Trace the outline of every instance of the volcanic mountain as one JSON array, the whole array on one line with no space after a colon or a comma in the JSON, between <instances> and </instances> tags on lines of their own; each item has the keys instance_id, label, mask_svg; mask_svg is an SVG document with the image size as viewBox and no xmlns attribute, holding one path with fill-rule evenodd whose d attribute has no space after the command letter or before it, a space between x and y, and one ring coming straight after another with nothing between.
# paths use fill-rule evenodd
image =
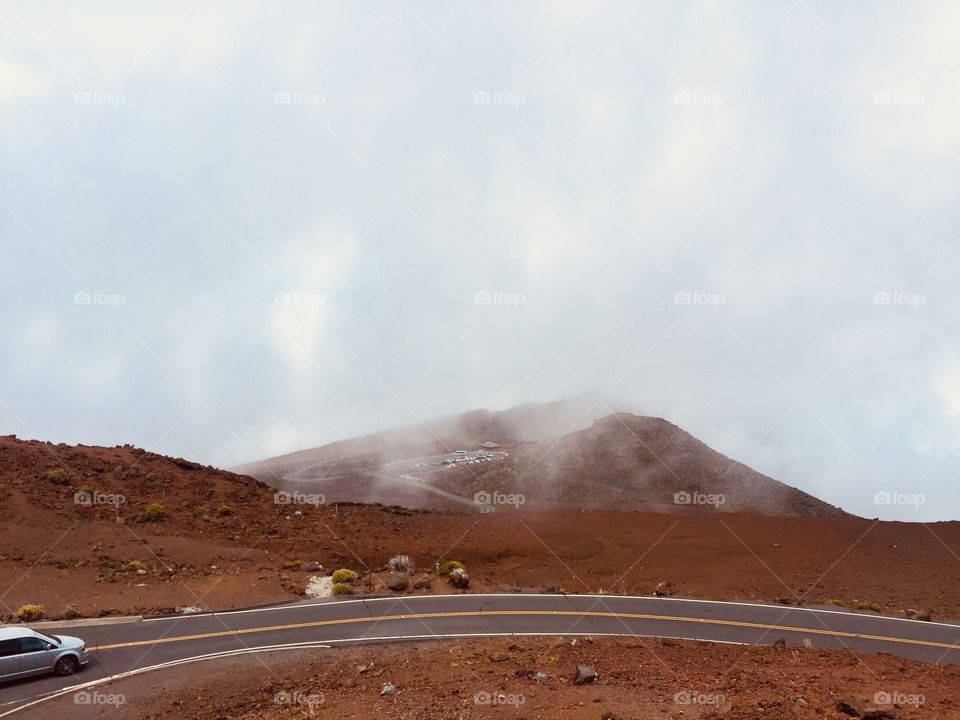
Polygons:
<instances>
[{"instance_id":1,"label":"volcanic mountain","mask_svg":"<svg viewBox=\"0 0 960 720\"><path fill-rule=\"evenodd\" d=\"M842 515L843 511L720 454L680 428L663 419L619 412L599 418L586 398L539 405L525 405L498 412L479 410L414 426L390 430L245 465L236 469L283 490L322 493L328 501L372 502L444 509L473 505L475 499L512 494L515 507L520 495L525 509L587 508L668 512L751 512L775 515L810 516ZM464 449L469 459L460 462Z\"/></svg>"}]
</instances>

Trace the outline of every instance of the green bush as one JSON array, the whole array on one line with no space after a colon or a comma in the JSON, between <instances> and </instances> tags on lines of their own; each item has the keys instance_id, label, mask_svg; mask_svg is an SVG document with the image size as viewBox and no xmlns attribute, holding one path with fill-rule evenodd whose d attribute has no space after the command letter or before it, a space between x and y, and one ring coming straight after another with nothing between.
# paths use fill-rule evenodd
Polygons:
<instances>
[{"instance_id":1,"label":"green bush","mask_svg":"<svg viewBox=\"0 0 960 720\"><path fill-rule=\"evenodd\" d=\"M827 605L842 607L847 607L847 603L844 600L835 598L830 598L825 601L826 606Z\"/></svg>"},{"instance_id":2,"label":"green bush","mask_svg":"<svg viewBox=\"0 0 960 720\"><path fill-rule=\"evenodd\" d=\"M138 570L145 570L146 566L141 562L137 560L133 560L123 564L120 569L123 572L135 572Z\"/></svg>"},{"instance_id":3,"label":"green bush","mask_svg":"<svg viewBox=\"0 0 960 720\"><path fill-rule=\"evenodd\" d=\"M878 613L882 612L882 606L878 603L871 601L857 601L855 607L859 610L870 610Z\"/></svg>"},{"instance_id":4,"label":"green bush","mask_svg":"<svg viewBox=\"0 0 960 720\"><path fill-rule=\"evenodd\" d=\"M50 469L45 474L45 479L57 485L65 485L69 483L69 474L64 468L60 467L58 468Z\"/></svg>"},{"instance_id":5,"label":"green bush","mask_svg":"<svg viewBox=\"0 0 960 720\"><path fill-rule=\"evenodd\" d=\"M332 591L332 595L346 595L353 594L353 590L351 586L347 584L343 583L338 583L333 586Z\"/></svg>"},{"instance_id":6,"label":"green bush","mask_svg":"<svg viewBox=\"0 0 960 720\"><path fill-rule=\"evenodd\" d=\"M335 584L349 584L355 582L359 576L355 571L348 569L337 569L332 575L332 579Z\"/></svg>"},{"instance_id":7,"label":"green bush","mask_svg":"<svg viewBox=\"0 0 960 720\"><path fill-rule=\"evenodd\" d=\"M440 576L444 577L449 576L452 571L456 569L465 570L465 565L458 561L450 560L445 562L440 566L439 571Z\"/></svg>"},{"instance_id":8,"label":"green bush","mask_svg":"<svg viewBox=\"0 0 960 720\"><path fill-rule=\"evenodd\" d=\"M196 518L204 520L209 520L209 509L205 506L198 506L194 508L193 513Z\"/></svg>"},{"instance_id":9,"label":"green bush","mask_svg":"<svg viewBox=\"0 0 960 720\"><path fill-rule=\"evenodd\" d=\"M166 515L165 507L159 503L150 503L145 510L145 517L148 521L155 522L163 520Z\"/></svg>"},{"instance_id":10,"label":"green bush","mask_svg":"<svg viewBox=\"0 0 960 720\"><path fill-rule=\"evenodd\" d=\"M16 613L16 617L23 622L40 621L45 615L45 611L42 605L36 604L27 604L20 607Z\"/></svg>"},{"instance_id":11,"label":"green bush","mask_svg":"<svg viewBox=\"0 0 960 720\"><path fill-rule=\"evenodd\" d=\"M221 505L218 509L219 515L224 516L228 516L232 514L232 508L228 505Z\"/></svg>"},{"instance_id":12,"label":"green bush","mask_svg":"<svg viewBox=\"0 0 960 720\"><path fill-rule=\"evenodd\" d=\"M303 565L303 560L297 559L293 559L295 560L290 560L284 563L284 568L291 569L298 569Z\"/></svg>"}]
</instances>

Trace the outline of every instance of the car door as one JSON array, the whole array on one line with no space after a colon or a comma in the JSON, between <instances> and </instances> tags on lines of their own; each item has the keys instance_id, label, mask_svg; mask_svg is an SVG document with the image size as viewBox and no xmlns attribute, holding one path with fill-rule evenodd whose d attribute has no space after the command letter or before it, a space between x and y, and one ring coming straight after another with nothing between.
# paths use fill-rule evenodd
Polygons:
<instances>
[{"instance_id":1,"label":"car door","mask_svg":"<svg viewBox=\"0 0 960 720\"><path fill-rule=\"evenodd\" d=\"M52 671L54 663L53 646L49 643L37 637L29 636L20 639L20 673L24 675L41 673Z\"/></svg>"},{"instance_id":2,"label":"car door","mask_svg":"<svg viewBox=\"0 0 960 720\"><path fill-rule=\"evenodd\" d=\"M10 639L8 640L0 640L0 680L4 680L9 679L19 674L20 670L20 662L19 658L20 646L19 639Z\"/></svg>"}]
</instances>

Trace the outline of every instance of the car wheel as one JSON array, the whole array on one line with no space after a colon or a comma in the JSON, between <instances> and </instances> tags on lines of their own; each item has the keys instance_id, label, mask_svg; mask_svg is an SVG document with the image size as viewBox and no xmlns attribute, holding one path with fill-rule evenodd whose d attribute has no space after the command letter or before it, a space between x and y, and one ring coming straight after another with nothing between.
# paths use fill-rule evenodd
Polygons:
<instances>
[{"instance_id":1,"label":"car wheel","mask_svg":"<svg viewBox=\"0 0 960 720\"><path fill-rule=\"evenodd\" d=\"M78 665L76 658L69 656L65 656L58 659L54 667L55 674L59 676L65 676L74 674L77 671Z\"/></svg>"}]
</instances>

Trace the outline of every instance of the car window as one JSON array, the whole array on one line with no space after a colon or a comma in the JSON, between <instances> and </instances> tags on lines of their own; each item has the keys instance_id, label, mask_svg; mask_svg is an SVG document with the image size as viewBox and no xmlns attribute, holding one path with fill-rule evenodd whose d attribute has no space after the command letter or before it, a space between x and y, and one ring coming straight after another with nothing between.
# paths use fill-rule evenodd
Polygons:
<instances>
[{"instance_id":1,"label":"car window","mask_svg":"<svg viewBox=\"0 0 960 720\"><path fill-rule=\"evenodd\" d=\"M12 639L10 640L4 640L0 641L0 657L6 657L18 654L20 651L20 644L18 639Z\"/></svg>"},{"instance_id":2,"label":"car window","mask_svg":"<svg viewBox=\"0 0 960 720\"><path fill-rule=\"evenodd\" d=\"M20 639L20 651L25 653L28 652L34 652L49 649L49 643L37 637L26 637Z\"/></svg>"}]
</instances>

